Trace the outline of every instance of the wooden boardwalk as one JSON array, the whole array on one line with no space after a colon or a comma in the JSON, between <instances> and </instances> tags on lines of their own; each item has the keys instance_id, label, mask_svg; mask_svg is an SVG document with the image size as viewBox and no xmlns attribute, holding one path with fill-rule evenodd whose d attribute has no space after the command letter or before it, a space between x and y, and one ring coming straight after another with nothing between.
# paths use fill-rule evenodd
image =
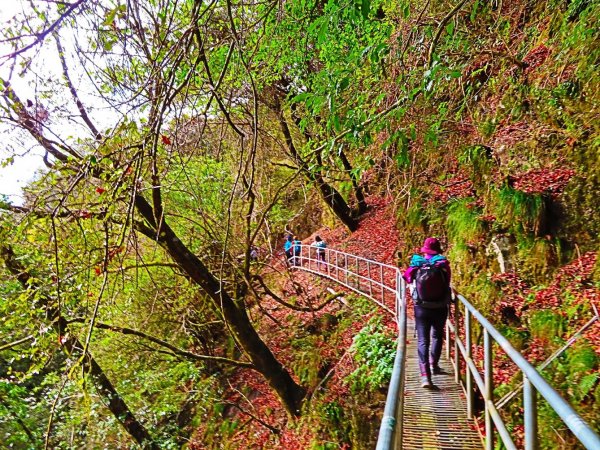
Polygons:
<instances>
[{"instance_id":1,"label":"wooden boardwalk","mask_svg":"<svg viewBox=\"0 0 600 450\"><path fill-rule=\"evenodd\" d=\"M483 443L472 421L467 418L466 411L466 400L462 388L454 382L454 373L450 362L442 358L440 366L446 374L433 375L433 382L437 389L428 389L421 387L418 363L416 338L414 338L414 323L409 320L406 368L405 401L403 420L404 433L402 449L406 450L411 449L483 449Z\"/></svg>"}]
</instances>

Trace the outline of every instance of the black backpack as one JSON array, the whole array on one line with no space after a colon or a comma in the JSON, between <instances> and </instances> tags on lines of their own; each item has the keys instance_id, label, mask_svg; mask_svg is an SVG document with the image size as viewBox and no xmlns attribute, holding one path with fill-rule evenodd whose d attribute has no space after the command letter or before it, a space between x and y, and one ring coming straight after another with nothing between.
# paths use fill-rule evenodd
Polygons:
<instances>
[{"instance_id":1,"label":"black backpack","mask_svg":"<svg viewBox=\"0 0 600 450\"><path fill-rule=\"evenodd\" d=\"M416 274L414 278L415 284L415 288L413 293L413 297L415 304L431 308L443 307L450 301L450 291L447 273L441 265L436 264L426 263L418 267Z\"/></svg>"}]
</instances>

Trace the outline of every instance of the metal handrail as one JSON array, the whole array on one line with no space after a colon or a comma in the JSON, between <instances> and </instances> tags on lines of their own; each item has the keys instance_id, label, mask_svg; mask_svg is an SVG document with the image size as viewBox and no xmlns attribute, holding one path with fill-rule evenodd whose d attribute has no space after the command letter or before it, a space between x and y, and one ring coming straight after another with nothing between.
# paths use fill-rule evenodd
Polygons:
<instances>
[{"instance_id":1,"label":"metal handrail","mask_svg":"<svg viewBox=\"0 0 600 450\"><path fill-rule=\"evenodd\" d=\"M454 323L447 321L446 334L446 352L455 369L455 382L461 383L461 360L467 368L465 386L467 401L467 417L473 419L473 381L485 400L485 450L494 449L494 435L496 431L507 449L517 449L494 401L493 390L492 339L498 344L517 366L523 375L525 450L538 449L537 434L537 391L543 397L587 449L600 449L600 437L540 374L478 310L461 295L457 295L454 317ZM389 450L402 447L404 399L407 321L406 285L397 267L385 264L333 249L325 248L325 262L319 261L316 247L303 244L300 249L300 254L295 256L297 265L291 264L291 268L310 272L333 280L370 299L390 313L394 314L398 328L397 351L377 443L376 450ZM476 319L484 331L484 371L481 375L473 358L471 338L472 318ZM465 343L459 337L459 304L464 306ZM386 305L386 294L395 296L393 309ZM379 277L371 279L374 267ZM454 361L451 357L451 345L454 349ZM361 273L361 261L366 275ZM339 265L340 260L344 262L343 266ZM380 288L374 291L373 286Z\"/></svg>"},{"instance_id":2,"label":"metal handrail","mask_svg":"<svg viewBox=\"0 0 600 450\"><path fill-rule=\"evenodd\" d=\"M494 441L496 432L506 449L517 449L500 414L493 392L493 340L516 365L523 377L524 443L525 450L533 450L538 448L537 411L537 392L541 395L559 416L586 449L600 449L600 437L573 408L477 309L461 295L457 295L458 300L455 308L454 323L447 321L446 353L455 368L455 381L461 383L461 366L465 365L465 388L467 400L467 418L473 418L474 386L478 389L483 397L485 406L485 449L490 450L494 448ZM483 375L479 372L476 362L473 358L472 330L473 318L480 324L483 330L483 344L484 350ZM464 342L460 336L459 306L461 303L464 308ZM450 348L454 346L454 358L452 361Z\"/></svg>"},{"instance_id":3,"label":"metal handrail","mask_svg":"<svg viewBox=\"0 0 600 450\"><path fill-rule=\"evenodd\" d=\"M292 269L299 269L328 278L358 293L367 297L396 318L398 317L397 300L399 289L397 276L399 272L397 267L334 249L325 248L325 261L318 260L317 247L310 245L302 244L298 255L292 257L289 263ZM373 268L377 269L377 275L374 279ZM386 303L386 299L394 300Z\"/></svg>"},{"instance_id":4,"label":"metal handrail","mask_svg":"<svg viewBox=\"0 0 600 450\"><path fill-rule=\"evenodd\" d=\"M407 321L406 284L397 267L329 248L325 248L325 262L319 261L316 247L303 244L300 249L300 254L294 257L290 264L290 268L311 272L330 279L370 299L385 310L394 315L398 328L398 334L395 358L377 443L377 450L389 450L401 446L403 430L402 418L404 409L404 390L405 380ZM393 295L394 301L393 310L386 304L386 294ZM335 262L344 261L344 267L331 264ZM351 284L348 280L350 274L357 282ZM360 261L367 275L363 275L360 271ZM374 279L370 276L374 273L379 276ZM379 291L373 290L373 286L379 287ZM360 280L366 281L361 285ZM357 271L351 270L358 267Z\"/></svg>"}]
</instances>

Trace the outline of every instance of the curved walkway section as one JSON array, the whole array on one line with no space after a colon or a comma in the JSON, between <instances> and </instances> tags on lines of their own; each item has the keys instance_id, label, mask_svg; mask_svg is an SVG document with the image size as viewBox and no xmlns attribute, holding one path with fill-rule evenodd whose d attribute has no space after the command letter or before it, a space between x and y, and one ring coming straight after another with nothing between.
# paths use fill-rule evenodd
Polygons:
<instances>
[{"instance_id":1,"label":"curved walkway section","mask_svg":"<svg viewBox=\"0 0 600 450\"><path fill-rule=\"evenodd\" d=\"M468 420L466 414L467 408L465 396L460 385L454 382L452 364L443 358L440 362L445 374L435 376L436 389L425 389L420 386L416 341L405 336L414 334L414 325L411 321L407 330L406 303L403 297L405 285L396 267L327 248L325 262L320 261L315 248L303 245L299 254L290 263L290 268L306 271L332 280L372 300L387 312L395 315L399 331L398 354L389 391L397 390L396 396L389 393L377 448L386 449L482 449L483 445L473 420Z\"/></svg>"},{"instance_id":2,"label":"curved walkway section","mask_svg":"<svg viewBox=\"0 0 600 450\"><path fill-rule=\"evenodd\" d=\"M420 388L414 339L409 339L406 297L406 285L397 267L330 249L319 255L315 247L302 245L290 263L292 268L312 272L330 279L371 299L384 310L394 315L398 325L397 352L377 444L377 450L406 449L472 449L484 447L474 424L474 393L478 391L483 399L485 426L485 450L494 450L497 437L506 450L516 450L517 447L500 411L500 403L494 397L493 361L495 352L502 352L512 360L523 378L522 397L525 450L538 450L537 410L538 396L542 397L586 449L600 449L600 437L590 425L583 420L571 406L479 311L461 295L457 296L452 315L453 322L447 322L447 359L442 363L447 374L435 376L434 382L439 389ZM483 360L475 357L472 328L476 325L481 328L483 335Z\"/></svg>"}]
</instances>

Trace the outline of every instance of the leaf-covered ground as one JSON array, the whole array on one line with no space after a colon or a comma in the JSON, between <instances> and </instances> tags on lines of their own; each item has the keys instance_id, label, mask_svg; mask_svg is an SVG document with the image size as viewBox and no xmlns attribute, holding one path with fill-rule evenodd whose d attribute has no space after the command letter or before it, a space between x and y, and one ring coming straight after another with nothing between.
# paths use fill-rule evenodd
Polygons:
<instances>
[{"instance_id":1,"label":"leaf-covered ground","mask_svg":"<svg viewBox=\"0 0 600 450\"><path fill-rule=\"evenodd\" d=\"M290 368L300 382L309 387L303 415L298 421L290 421L273 392L255 371L239 370L226 380L226 401L221 416L231 427L222 426L219 432L199 426L191 448L206 448L207 442L225 438L230 448L257 448L304 449L325 441L336 433L322 428L328 419L322 405L335 404L349 417L356 406L347 378L357 367L349 350L355 336L375 314L381 316L392 337L395 331L394 319L375 305L357 315L352 313L352 300L336 299L317 311L295 311L267 297L252 309L260 333L286 367ZM594 252L584 255L559 270L551 284L544 288L533 291L514 272L497 275L491 279L503 291L503 299L492 307L493 316L499 318L499 327L507 320L542 311L567 317L562 308L589 310L590 304L597 308L600 296L599 289L590 285L591 273L595 263ZM382 198L369 198L369 212L362 219L356 232L350 233L344 228L322 229L317 232L330 247L392 265L397 264L397 252L400 247L392 205L389 200ZM283 252L279 252L271 262L270 282L279 284L278 295L295 306L317 308L333 292L344 293L344 289L335 283L302 271L290 271L286 269ZM549 339L537 336L524 342L519 349L533 364L540 364L548 355ZM500 355L495 362L495 381L497 386L511 386L517 369L508 358ZM600 323L596 322L584 332L583 339L593 345L596 352L600 353ZM383 391L379 399L372 399L368 416L377 429L383 407ZM577 329L590 319L585 313L573 319L564 329ZM302 240L305 245L313 242L314 234ZM483 350L477 345L473 350L476 357ZM351 318L340 327L340 317ZM564 300L565 292L569 293L568 300Z\"/></svg>"},{"instance_id":2,"label":"leaf-covered ground","mask_svg":"<svg viewBox=\"0 0 600 450\"><path fill-rule=\"evenodd\" d=\"M223 417L238 424L227 439L232 448L270 448L295 449L309 448L311 444L319 441L319 417L310 413L311 403L318 398L319 405L334 402L344 408L350 406L352 394L345 378L357 368L349 352L353 338L373 315L380 315L393 338L395 327L392 315L381 311L375 304L362 315L352 314L352 301L342 297L331 302L319 311L309 312L295 311L268 298L254 308L255 319L260 323L260 333L282 363L298 375L302 368L317 363L320 372L312 376L305 373L302 381L310 383L305 414L296 424L290 422L274 393L256 372L249 370L239 370L228 380L227 401L231 406L224 408ZM399 245L394 216L388 200L380 198L370 198L369 210L364 216L357 231L351 234L344 228L322 229L317 232L327 243L329 247L389 264L395 264L396 251ZM339 293L345 292L339 285L305 272L286 270L282 252L275 255L272 265L271 284L275 279L280 285L279 294L286 300L302 307L321 305L330 293L327 288ZM192 448L203 448L208 439L204 434L207 430L200 426ZM372 420L377 426L383 406L380 399L372 413ZM345 322L343 329L337 323L340 317L351 317L350 323ZM310 348L299 348L298 341L310 342ZM315 239L313 234L302 240L309 245Z\"/></svg>"}]
</instances>

